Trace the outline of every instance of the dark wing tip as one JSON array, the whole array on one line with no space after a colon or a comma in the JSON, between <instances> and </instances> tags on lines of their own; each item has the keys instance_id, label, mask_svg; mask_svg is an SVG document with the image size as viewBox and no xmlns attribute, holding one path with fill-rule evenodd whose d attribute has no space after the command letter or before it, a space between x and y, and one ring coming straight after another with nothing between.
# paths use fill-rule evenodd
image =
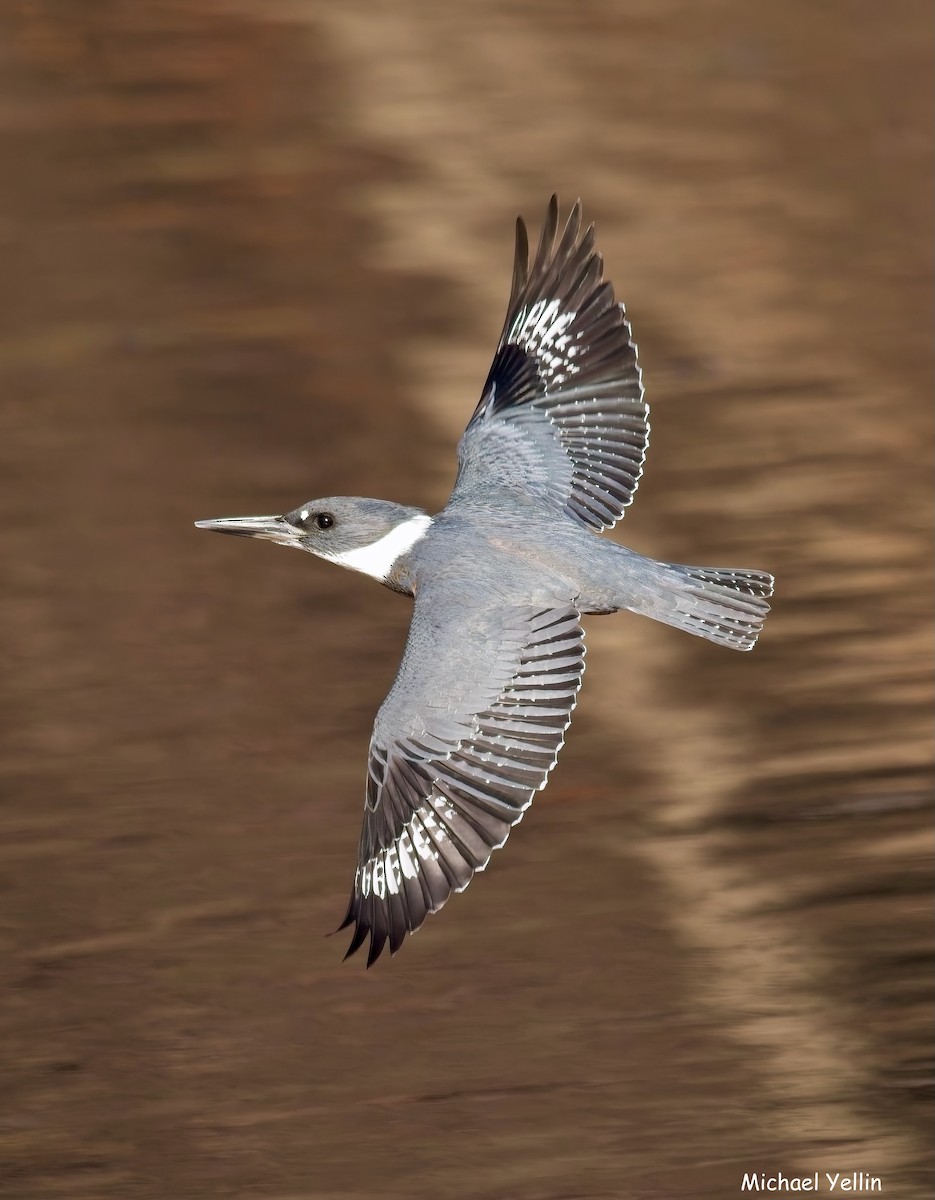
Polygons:
<instances>
[{"instance_id":1,"label":"dark wing tip","mask_svg":"<svg viewBox=\"0 0 935 1200\"><path fill-rule=\"evenodd\" d=\"M521 267L524 275L528 262L528 231L523 217L519 215L516 219L515 238L515 268L518 272Z\"/></svg>"},{"instance_id":2,"label":"dark wing tip","mask_svg":"<svg viewBox=\"0 0 935 1200\"><path fill-rule=\"evenodd\" d=\"M350 943L342 961L345 961L358 951L361 947L366 939L369 930L367 925L358 917L357 923Z\"/></svg>"},{"instance_id":3,"label":"dark wing tip","mask_svg":"<svg viewBox=\"0 0 935 1200\"><path fill-rule=\"evenodd\" d=\"M350 943L342 961L346 961L361 949L369 933L370 941L366 964L368 970L381 955L388 944L391 956L395 956L402 945L407 931L404 927L393 925L386 932L372 929L358 917L356 926ZM345 922L340 928L344 929L349 922Z\"/></svg>"},{"instance_id":4,"label":"dark wing tip","mask_svg":"<svg viewBox=\"0 0 935 1200\"><path fill-rule=\"evenodd\" d=\"M553 193L550 200L545 221L543 225L533 266L533 274L541 273L551 256L558 228L559 212L557 195Z\"/></svg>"},{"instance_id":5,"label":"dark wing tip","mask_svg":"<svg viewBox=\"0 0 935 1200\"><path fill-rule=\"evenodd\" d=\"M375 930L371 932L371 939L366 966L368 970L377 960L380 956L384 948L386 941L386 936L384 932Z\"/></svg>"},{"instance_id":6,"label":"dark wing tip","mask_svg":"<svg viewBox=\"0 0 935 1200\"><path fill-rule=\"evenodd\" d=\"M398 922L392 922L390 928L389 935L390 955L394 957L405 941L406 934L408 930L407 926Z\"/></svg>"},{"instance_id":7,"label":"dark wing tip","mask_svg":"<svg viewBox=\"0 0 935 1200\"><path fill-rule=\"evenodd\" d=\"M347 928L355 918L355 896L352 894L344 917L339 925L333 930L329 932L326 936L331 937Z\"/></svg>"},{"instance_id":8,"label":"dark wing tip","mask_svg":"<svg viewBox=\"0 0 935 1200\"><path fill-rule=\"evenodd\" d=\"M530 276L542 278L557 255L555 245L559 229L560 209L558 195L554 192L550 197L535 256L530 270L529 239L528 228L522 215L516 217L513 274L506 318L500 340L504 339L514 316L521 296L530 284ZM579 196L572 207L565 224L561 240L560 258L568 259L578 247L582 216L582 202ZM590 245L580 248L589 252L593 239L593 225L584 234Z\"/></svg>"},{"instance_id":9,"label":"dark wing tip","mask_svg":"<svg viewBox=\"0 0 935 1200\"><path fill-rule=\"evenodd\" d=\"M510 299L508 307L508 315L526 284L528 275L529 246L527 229L522 216L518 216L516 220L514 260Z\"/></svg>"},{"instance_id":10,"label":"dark wing tip","mask_svg":"<svg viewBox=\"0 0 935 1200\"><path fill-rule=\"evenodd\" d=\"M391 913L380 914L372 913L372 921L367 919L365 914L358 905L356 895L352 895L346 916L339 927L325 936L331 937L356 922L355 928L349 945L343 959L345 961L361 949L369 934L370 940L366 965L368 969L379 958L388 943L391 955L394 956L401 947L409 930L409 925L405 918L395 919L396 915Z\"/></svg>"}]
</instances>

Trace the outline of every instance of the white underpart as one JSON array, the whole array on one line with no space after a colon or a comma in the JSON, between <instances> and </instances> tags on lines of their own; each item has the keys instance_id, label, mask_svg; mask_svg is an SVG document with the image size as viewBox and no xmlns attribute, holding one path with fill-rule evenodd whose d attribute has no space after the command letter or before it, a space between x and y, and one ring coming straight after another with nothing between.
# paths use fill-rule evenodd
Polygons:
<instances>
[{"instance_id":1,"label":"white underpart","mask_svg":"<svg viewBox=\"0 0 935 1200\"><path fill-rule=\"evenodd\" d=\"M432 518L425 514L420 514L400 524L379 540L369 545L348 551L330 554L322 552L321 557L368 575L381 581L385 581L397 560L411 549L426 533L432 522Z\"/></svg>"}]
</instances>

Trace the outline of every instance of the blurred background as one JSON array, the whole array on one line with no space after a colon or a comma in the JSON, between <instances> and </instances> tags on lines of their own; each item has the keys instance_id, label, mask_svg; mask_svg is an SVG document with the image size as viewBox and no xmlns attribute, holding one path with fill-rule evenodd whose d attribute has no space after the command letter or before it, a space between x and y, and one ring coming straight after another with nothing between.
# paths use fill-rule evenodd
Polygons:
<instances>
[{"instance_id":1,"label":"blurred background","mask_svg":"<svg viewBox=\"0 0 935 1200\"><path fill-rule=\"evenodd\" d=\"M751 6L738 0L583 0L579 3L266 0L26 0L0 8L0 553L2 560L0 1194L15 1197L541 1200L735 1197L745 1172L865 1171L897 1197L931 1196L932 993L931 774L932 15L928 5L835 0ZM615 536L658 558L768 568L778 577L775 611L753 656L739 656L630 616L590 619L587 681L559 771L485 877L370 973L325 934L341 919L354 873L369 727L400 659L410 604L362 578L299 555L194 531L195 518L284 511L317 494L374 494L438 510L454 478L454 444L478 397L508 298L515 213L537 230L550 192L581 198L639 341L655 434L639 498Z\"/></svg>"}]
</instances>

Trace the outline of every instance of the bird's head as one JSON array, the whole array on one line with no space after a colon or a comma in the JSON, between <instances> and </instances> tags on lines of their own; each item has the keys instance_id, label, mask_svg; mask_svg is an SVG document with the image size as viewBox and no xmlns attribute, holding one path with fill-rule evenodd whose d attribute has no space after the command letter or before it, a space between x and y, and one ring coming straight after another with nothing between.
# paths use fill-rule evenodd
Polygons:
<instances>
[{"instance_id":1,"label":"bird's head","mask_svg":"<svg viewBox=\"0 0 935 1200\"><path fill-rule=\"evenodd\" d=\"M237 536L255 537L303 550L385 581L395 562L423 536L432 522L430 517L421 510L385 501L354 497L329 497L310 501L281 516L236 517L197 521L196 527Z\"/></svg>"}]
</instances>

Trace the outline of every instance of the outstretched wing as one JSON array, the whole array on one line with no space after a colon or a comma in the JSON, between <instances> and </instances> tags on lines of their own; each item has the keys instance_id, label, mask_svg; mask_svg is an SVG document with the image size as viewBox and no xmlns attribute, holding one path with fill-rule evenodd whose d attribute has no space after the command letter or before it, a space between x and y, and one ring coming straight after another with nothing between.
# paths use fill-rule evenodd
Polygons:
<instances>
[{"instance_id":1,"label":"outstretched wing","mask_svg":"<svg viewBox=\"0 0 935 1200\"><path fill-rule=\"evenodd\" d=\"M594 247L594 225L581 234L581 202L575 203L558 243L558 203L553 195L532 269L528 271L528 242L524 221L518 218L512 290L503 332L482 396L459 445L459 471L452 502L499 494L532 496L598 530L615 525L631 502L641 476L650 430L635 346L623 304L616 303L611 283L603 280L603 260Z\"/></svg>"},{"instance_id":2,"label":"outstretched wing","mask_svg":"<svg viewBox=\"0 0 935 1200\"><path fill-rule=\"evenodd\" d=\"M370 934L368 966L379 956L388 940L392 952L456 891L462 891L519 822L554 765L571 718L584 667L583 635L577 609L535 606L472 608L447 603L430 589L418 595L406 649L397 678L376 719L371 746L358 868L343 928L356 924L347 955L357 951Z\"/></svg>"}]
</instances>

